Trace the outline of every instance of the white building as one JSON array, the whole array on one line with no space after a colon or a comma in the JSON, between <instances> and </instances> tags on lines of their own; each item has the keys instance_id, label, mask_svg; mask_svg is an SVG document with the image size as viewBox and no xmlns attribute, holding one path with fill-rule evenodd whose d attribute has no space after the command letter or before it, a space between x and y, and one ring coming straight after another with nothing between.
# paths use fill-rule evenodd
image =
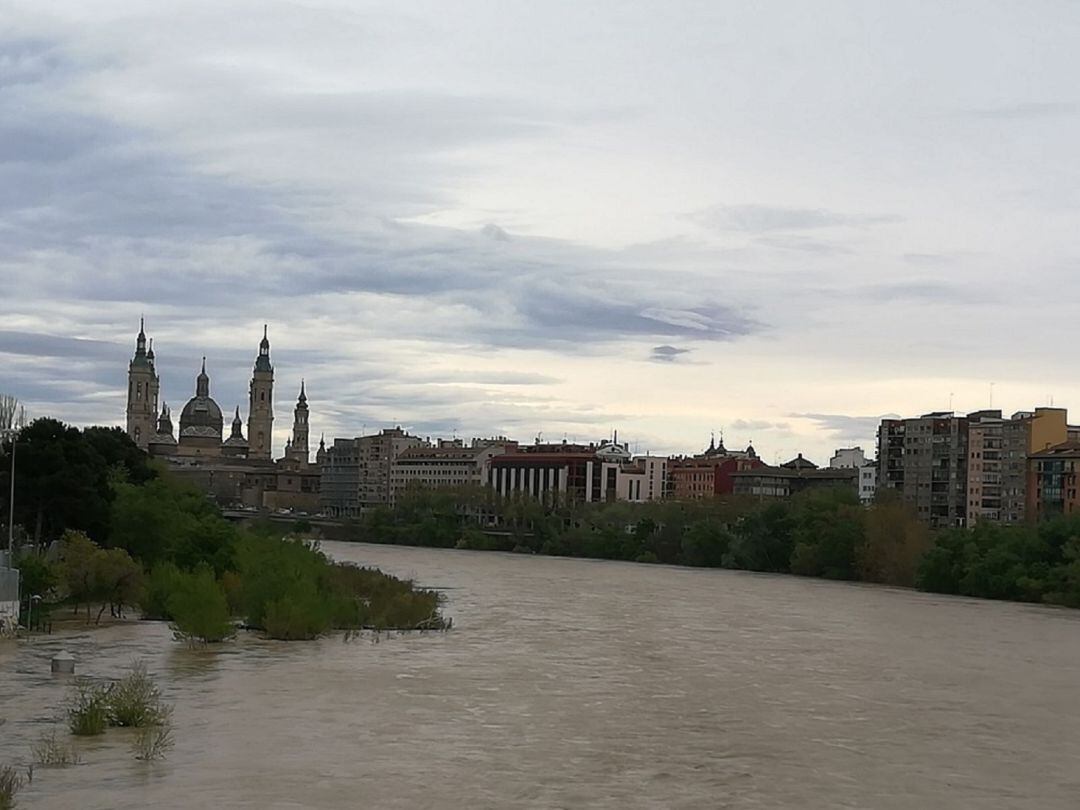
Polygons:
<instances>
[{"instance_id":1,"label":"white building","mask_svg":"<svg viewBox=\"0 0 1080 810\"><path fill-rule=\"evenodd\" d=\"M8 567L10 552L0 552L0 638L10 635L14 635L18 626L20 610L19 583L19 570Z\"/></svg>"},{"instance_id":2,"label":"white building","mask_svg":"<svg viewBox=\"0 0 1080 810\"><path fill-rule=\"evenodd\" d=\"M623 500L638 502L648 499L648 466L635 463L625 445L612 441L600 445L554 444L536 444L496 457L492 462L488 480L490 487L503 497L525 494L547 503L566 501L589 503ZM662 472L654 486L654 491L662 492ZM655 464L651 474L658 475Z\"/></svg>"},{"instance_id":3,"label":"white building","mask_svg":"<svg viewBox=\"0 0 1080 810\"><path fill-rule=\"evenodd\" d=\"M635 457L634 463L642 469L644 477L640 500L645 501L659 500L665 497L668 478L668 458L649 455Z\"/></svg>"},{"instance_id":4,"label":"white building","mask_svg":"<svg viewBox=\"0 0 1080 810\"><path fill-rule=\"evenodd\" d=\"M859 479L859 495L860 501L864 506L873 503L876 493L878 472L877 463L872 461L866 463L859 468L860 472Z\"/></svg>"},{"instance_id":5,"label":"white building","mask_svg":"<svg viewBox=\"0 0 1080 810\"><path fill-rule=\"evenodd\" d=\"M849 448L845 448L837 449L830 460L829 467L834 469L853 468L861 468L868 463L863 450L860 446Z\"/></svg>"}]
</instances>

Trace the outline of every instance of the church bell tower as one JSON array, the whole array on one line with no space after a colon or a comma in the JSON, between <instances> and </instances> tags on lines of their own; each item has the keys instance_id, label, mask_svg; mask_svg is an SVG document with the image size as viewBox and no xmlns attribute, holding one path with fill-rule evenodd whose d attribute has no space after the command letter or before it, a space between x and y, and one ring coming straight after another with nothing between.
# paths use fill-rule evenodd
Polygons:
<instances>
[{"instance_id":1,"label":"church bell tower","mask_svg":"<svg viewBox=\"0 0 1080 810\"><path fill-rule=\"evenodd\" d=\"M267 328L264 324L264 336L261 342L250 385L250 398L248 424L249 457L255 459L271 460L273 419L273 369L270 359L270 345L267 334Z\"/></svg>"},{"instance_id":2,"label":"church bell tower","mask_svg":"<svg viewBox=\"0 0 1080 810\"><path fill-rule=\"evenodd\" d=\"M309 446L308 442L309 436L309 411L304 383L303 380L294 414L294 421L292 439L289 451L287 455L306 466L310 463Z\"/></svg>"},{"instance_id":3,"label":"church bell tower","mask_svg":"<svg viewBox=\"0 0 1080 810\"><path fill-rule=\"evenodd\" d=\"M126 432L140 449L146 450L150 441L155 435L160 383L155 369L152 342L148 351L143 319L140 319L140 330L138 334L135 354L129 364L128 378L129 382L126 415Z\"/></svg>"}]
</instances>

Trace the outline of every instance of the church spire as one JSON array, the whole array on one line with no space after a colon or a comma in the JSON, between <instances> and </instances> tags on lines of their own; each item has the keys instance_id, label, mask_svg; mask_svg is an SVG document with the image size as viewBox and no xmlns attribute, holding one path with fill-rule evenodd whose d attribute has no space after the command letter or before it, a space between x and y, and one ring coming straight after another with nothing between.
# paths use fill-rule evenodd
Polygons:
<instances>
[{"instance_id":1,"label":"church spire","mask_svg":"<svg viewBox=\"0 0 1080 810\"><path fill-rule=\"evenodd\" d=\"M206 359L204 355L202 359L202 366L201 371L197 378L196 385L196 397L209 397L209 385L210 381L206 371Z\"/></svg>"},{"instance_id":2,"label":"church spire","mask_svg":"<svg viewBox=\"0 0 1080 810\"><path fill-rule=\"evenodd\" d=\"M270 343L268 339L268 325L264 323L264 334L259 346L259 351L255 365L255 371L272 371L272 367L270 359Z\"/></svg>"},{"instance_id":3,"label":"church spire","mask_svg":"<svg viewBox=\"0 0 1080 810\"><path fill-rule=\"evenodd\" d=\"M307 402L305 382L302 380L300 392L294 414L294 422L291 442L287 451L287 455L296 459L306 466L309 462L309 448L308 444L309 428L309 407Z\"/></svg>"},{"instance_id":4,"label":"church spire","mask_svg":"<svg viewBox=\"0 0 1080 810\"><path fill-rule=\"evenodd\" d=\"M144 327L144 318L140 316L140 328L137 337L135 358L138 359L142 358L146 356L146 344L147 340Z\"/></svg>"}]
</instances>

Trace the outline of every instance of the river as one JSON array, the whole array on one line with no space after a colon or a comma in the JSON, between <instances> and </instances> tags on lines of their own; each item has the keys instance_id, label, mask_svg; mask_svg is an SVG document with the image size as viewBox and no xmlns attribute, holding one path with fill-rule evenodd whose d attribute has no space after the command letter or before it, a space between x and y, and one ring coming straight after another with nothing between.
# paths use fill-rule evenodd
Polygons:
<instances>
[{"instance_id":1,"label":"river","mask_svg":"<svg viewBox=\"0 0 1080 810\"><path fill-rule=\"evenodd\" d=\"M68 688L64 678L49 675L49 657L61 648L75 653L83 674L118 677L135 657L145 660L175 707L176 747L165 762L148 764L133 760L123 730L83 744L83 765L41 770L19 796L21 808L125 810L139 808L908 808L1075 808L1080 806L1080 612L778 576L502 554L326 543L327 551L445 590L452 632L344 642L339 635L308 643L270 642L248 634L233 643L195 650L173 641L166 626L148 621L0 644L0 765L26 758L30 742L49 727Z\"/></svg>"}]
</instances>

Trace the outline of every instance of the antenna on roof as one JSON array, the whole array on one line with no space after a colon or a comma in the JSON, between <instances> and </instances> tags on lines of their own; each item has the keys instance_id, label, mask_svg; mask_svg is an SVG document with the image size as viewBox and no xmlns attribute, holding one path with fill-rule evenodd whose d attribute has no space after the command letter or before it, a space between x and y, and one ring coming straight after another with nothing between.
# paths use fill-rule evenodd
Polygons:
<instances>
[{"instance_id":1,"label":"antenna on roof","mask_svg":"<svg viewBox=\"0 0 1080 810\"><path fill-rule=\"evenodd\" d=\"M993 409L993 395L995 382L990 382L989 387L989 405L990 409Z\"/></svg>"}]
</instances>

